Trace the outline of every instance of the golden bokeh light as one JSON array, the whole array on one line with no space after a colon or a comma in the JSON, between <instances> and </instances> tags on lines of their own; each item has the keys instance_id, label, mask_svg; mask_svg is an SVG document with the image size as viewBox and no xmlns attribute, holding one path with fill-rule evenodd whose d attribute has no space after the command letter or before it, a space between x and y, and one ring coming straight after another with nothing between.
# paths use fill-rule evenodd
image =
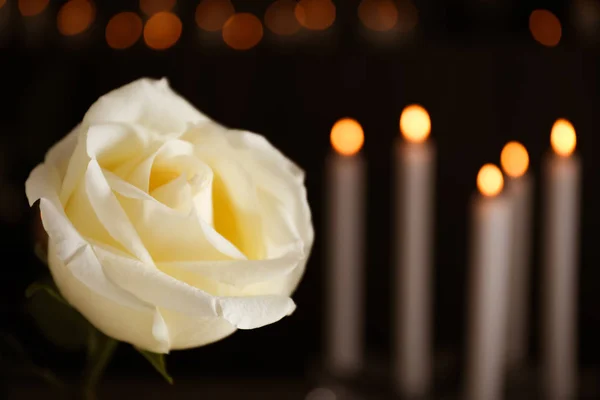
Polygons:
<instances>
[{"instance_id":1,"label":"golden bokeh light","mask_svg":"<svg viewBox=\"0 0 600 400\"><path fill-rule=\"evenodd\" d=\"M419 13L417 8L411 0L400 0L398 3L398 21L397 25L399 32L406 33L411 31L417 26L419 17L418 15Z\"/></svg>"},{"instance_id":2,"label":"golden bokeh light","mask_svg":"<svg viewBox=\"0 0 600 400\"><path fill-rule=\"evenodd\" d=\"M480 193L488 197L492 197L498 195L502 190L504 185L504 181L502 173L498 167L492 164L485 164L479 171L477 177L477 187Z\"/></svg>"},{"instance_id":3,"label":"golden bokeh light","mask_svg":"<svg viewBox=\"0 0 600 400\"><path fill-rule=\"evenodd\" d=\"M22 15L28 17L37 15L43 12L49 4L49 0L18 0L18 8L21 14ZM0 7L4 5L5 1L1 1Z\"/></svg>"},{"instance_id":4,"label":"golden bokeh light","mask_svg":"<svg viewBox=\"0 0 600 400\"><path fill-rule=\"evenodd\" d=\"M393 0L363 0L362 1L358 9L358 15L363 25L369 29L376 31L388 31L394 28L398 21L398 10Z\"/></svg>"},{"instance_id":5,"label":"golden bokeh light","mask_svg":"<svg viewBox=\"0 0 600 400\"><path fill-rule=\"evenodd\" d=\"M362 148L364 141L364 133L362 127L356 120L349 118L345 118L336 122L332 128L330 138L332 146L337 153L347 156L350 156L357 153Z\"/></svg>"},{"instance_id":6,"label":"golden bokeh light","mask_svg":"<svg viewBox=\"0 0 600 400\"><path fill-rule=\"evenodd\" d=\"M421 143L427 139L431 130L431 123L429 114L422 106L415 104L406 107L403 111L400 118L400 129L403 136L409 141L415 143Z\"/></svg>"},{"instance_id":7,"label":"golden bokeh light","mask_svg":"<svg viewBox=\"0 0 600 400\"><path fill-rule=\"evenodd\" d=\"M180 38L182 31L182 22L176 15L170 12L158 12L151 17L145 24L143 32L145 42L147 46L155 50L164 50L173 46Z\"/></svg>"},{"instance_id":8,"label":"golden bokeh light","mask_svg":"<svg viewBox=\"0 0 600 400\"><path fill-rule=\"evenodd\" d=\"M146 15L151 16L159 12L170 11L173 9L176 3L176 0L140 0L140 8Z\"/></svg>"},{"instance_id":9,"label":"golden bokeh light","mask_svg":"<svg viewBox=\"0 0 600 400\"><path fill-rule=\"evenodd\" d=\"M93 3L89 0L70 0L60 8L57 17L57 26L60 33L66 36L73 36L82 33L88 29L94 20L95 16L95 8Z\"/></svg>"},{"instance_id":10,"label":"golden bokeh light","mask_svg":"<svg viewBox=\"0 0 600 400\"><path fill-rule=\"evenodd\" d=\"M287 36L295 34L300 29L300 25L295 15L295 10L297 2L293 0L277 0L269 6L265 14L265 25L273 32L278 35Z\"/></svg>"},{"instance_id":11,"label":"golden bokeh light","mask_svg":"<svg viewBox=\"0 0 600 400\"><path fill-rule=\"evenodd\" d=\"M112 17L109 21L106 28L105 35L107 43L111 48L118 49L125 49L134 45L140 39L143 29L143 23L141 18L134 12L122 12Z\"/></svg>"},{"instance_id":12,"label":"golden bokeh light","mask_svg":"<svg viewBox=\"0 0 600 400\"><path fill-rule=\"evenodd\" d=\"M214 32L221 30L228 19L235 13L235 9L230 0L202 0L196 8L195 17L196 24L205 31Z\"/></svg>"},{"instance_id":13,"label":"golden bokeh light","mask_svg":"<svg viewBox=\"0 0 600 400\"><path fill-rule=\"evenodd\" d=\"M524 175L528 168L529 164L529 156L525 147L520 142L512 141L506 144L502 150L501 155L501 166L506 174L511 177L516 178Z\"/></svg>"},{"instance_id":14,"label":"golden bokeh light","mask_svg":"<svg viewBox=\"0 0 600 400\"><path fill-rule=\"evenodd\" d=\"M566 157L571 155L575 149L577 140L576 137L576 132L571 122L565 119L558 119L553 125L551 133L551 145L554 152L559 155Z\"/></svg>"},{"instance_id":15,"label":"golden bokeh light","mask_svg":"<svg viewBox=\"0 0 600 400\"><path fill-rule=\"evenodd\" d=\"M238 50L248 50L256 46L261 40L263 36L263 27L261 21L254 15L250 13L237 13L229 18L223 27L222 33L224 42L233 49Z\"/></svg>"},{"instance_id":16,"label":"golden bokeh light","mask_svg":"<svg viewBox=\"0 0 600 400\"><path fill-rule=\"evenodd\" d=\"M560 21L553 13L547 10L543 10L539 9L532 12L529 19L529 29L534 39L543 45L549 47L553 47L559 44L562 34L562 29Z\"/></svg>"},{"instance_id":17,"label":"golden bokeh light","mask_svg":"<svg viewBox=\"0 0 600 400\"><path fill-rule=\"evenodd\" d=\"M297 21L304 27L310 30L324 30L330 27L334 23L336 16L336 8L331 0L300 0L297 4L294 11Z\"/></svg>"}]
</instances>

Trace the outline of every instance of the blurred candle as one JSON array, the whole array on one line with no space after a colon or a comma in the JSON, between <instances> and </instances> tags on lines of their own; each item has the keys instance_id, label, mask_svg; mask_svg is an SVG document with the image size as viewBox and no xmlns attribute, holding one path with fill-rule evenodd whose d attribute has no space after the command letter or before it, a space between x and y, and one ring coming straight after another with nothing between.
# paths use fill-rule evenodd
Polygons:
<instances>
[{"instance_id":1,"label":"blurred candle","mask_svg":"<svg viewBox=\"0 0 600 400\"><path fill-rule=\"evenodd\" d=\"M412 105L405 108L400 119L400 128L404 140L398 139L395 150L396 178L396 228L397 240L394 247L396 252L395 259L395 328L394 343L395 347L394 362L396 390L401 394L411 397L424 396L429 389L431 377L431 276L433 248L432 239L434 179L436 151L432 141L428 138L431 128L430 116L422 106Z\"/></svg>"},{"instance_id":2,"label":"blurred candle","mask_svg":"<svg viewBox=\"0 0 600 400\"><path fill-rule=\"evenodd\" d=\"M529 157L526 148L520 143L513 141L506 144L501 153L501 166L507 178L506 187L506 193L512 203L513 220L512 247L509 284L508 306L509 310L507 324L507 368L517 368L523 365L526 360L528 349L529 288L532 205L533 180L527 172L529 165Z\"/></svg>"},{"instance_id":3,"label":"blurred candle","mask_svg":"<svg viewBox=\"0 0 600 400\"><path fill-rule=\"evenodd\" d=\"M470 291L468 301L468 354L467 359L466 400L502 400L505 359L505 326L508 300L507 295L510 261L510 251L512 230L511 205L510 199L502 195L503 179L501 171L493 164L485 164L477 175L477 184L479 191L472 203L471 257L470 274Z\"/></svg>"},{"instance_id":4,"label":"blurred candle","mask_svg":"<svg viewBox=\"0 0 600 400\"><path fill-rule=\"evenodd\" d=\"M346 118L337 122L331 132L331 141L334 151L328 158L326 167L327 179L327 236L328 240L327 253L327 277L326 356L327 366L332 373L339 376L352 376L359 371L363 364L364 296L364 239L365 162L359 151L364 143L364 136L362 128L358 122L352 119Z\"/></svg>"},{"instance_id":5,"label":"blurred candle","mask_svg":"<svg viewBox=\"0 0 600 400\"><path fill-rule=\"evenodd\" d=\"M544 396L548 400L574 398L576 394L577 364L576 326L578 253L580 184L581 165L579 159L574 153L576 142L575 130L570 122L560 118L552 128L551 139L552 151L545 160L544 169L545 186L544 199L545 203L543 255L543 276L544 284L542 292L542 369Z\"/></svg>"}]
</instances>

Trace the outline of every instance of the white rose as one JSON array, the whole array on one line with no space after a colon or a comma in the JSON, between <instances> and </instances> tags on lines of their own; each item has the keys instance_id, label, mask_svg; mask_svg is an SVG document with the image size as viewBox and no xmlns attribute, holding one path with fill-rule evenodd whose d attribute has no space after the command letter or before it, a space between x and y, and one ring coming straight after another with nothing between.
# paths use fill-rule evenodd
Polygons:
<instances>
[{"instance_id":1,"label":"white rose","mask_svg":"<svg viewBox=\"0 0 600 400\"><path fill-rule=\"evenodd\" d=\"M166 80L141 79L103 96L91 107L80 124L67 136L49 150L44 162L34 169L26 183L26 193L31 205L39 199L43 225L49 236L48 261L52 275L63 296L96 327L109 336L157 353L200 346L219 340L239 329L253 329L275 322L294 311L295 305L290 296L301 279L313 241L313 229L303 181L303 172L260 136L252 133L227 129L208 119L170 89Z\"/></svg>"}]
</instances>

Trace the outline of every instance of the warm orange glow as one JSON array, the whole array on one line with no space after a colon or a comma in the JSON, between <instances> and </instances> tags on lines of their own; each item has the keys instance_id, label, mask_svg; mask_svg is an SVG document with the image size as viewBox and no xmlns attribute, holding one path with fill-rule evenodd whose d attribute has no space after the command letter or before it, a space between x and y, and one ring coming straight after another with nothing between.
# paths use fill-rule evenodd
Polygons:
<instances>
[{"instance_id":1,"label":"warm orange glow","mask_svg":"<svg viewBox=\"0 0 600 400\"><path fill-rule=\"evenodd\" d=\"M6 4L6 0L0 0L0 8L1 8Z\"/></svg>"},{"instance_id":2,"label":"warm orange glow","mask_svg":"<svg viewBox=\"0 0 600 400\"><path fill-rule=\"evenodd\" d=\"M158 12L151 17L146 23L143 32L145 41L148 47L157 50L164 50L173 46L180 38L182 31L182 24L180 19L175 14L168 12Z\"/></svg>"},{"instance_id":3,"label":"warm orange glow","mask_svg":"<svg viewBox=\"0 0 600 400\"><path fill-rule=\"evenodd\" d=\"M134 45L141 36L143 29L143 23L140 17L135 12L121 12L110 19L107 25L105 33L107 43L111 48L118 49L125 49Z\"/></svg>"},{"instance_id":4,"label":"warm orange glow","mask_svg":"<svg viewBox=\"0 0 600 400\"><path fill-rule=\"evenodd\" d=\"M534 39L545 46L552 47L556 46L560 41L562 33L562 30L560 21L554 14L547 10L534 10L531 14L529 20L529 28Z\"/></svg>"},{"instance_id":5,"label":"warm orange glow","mask_svg":"<svg viewBox=\"0 0 600 400\"><path fill-rule=\"evenodd\" d=\"M211 32L215 32L221 30L228 19L235 13L235 9L230 0L202 0L196 9L195 18L197 25L204 30Z\"/></svg>"},{"instance_id":6,"label":"warm orange glow","mask_svg":"<svg viewBox=\"0 0 600 400\"><path fill-rule=\"evenodd\" d=\"M479 171L477 177L477 185L479 192L485 196L492 197L497 195L503 190L504 181L502 173L498 167L492 164L485 164Z\"/></svg>"},{"instance_id":7,"label":"warm orange glow","mask_svg":"<svg viewBox=\"0 0 600 400\"><path fill-rule=\"evenodd\" d=\"M158 12L167 11L171 11L176 4L176 0L140 0L140 9L147 15L151 16Z\"/></svg>"},{"instance_id":8,"label":"warm orange glow","mask_svg":"<svg viewBox=\"0 0 600 400\"><path fill-rule=\"evenodd\" d=\"M294 34L301 28L295 15L295 10L297 2L293 0L277 0L269 6L265 14L265 25L273 32L279 35L285 36Z\"/></svg>"},{"instance_id":9,"label":"warm orange glow","mask_svg":"<svg viewBox=\"0 0 600 400\"><path fill-rule=\"evenodd\" d=\"M567 119L559 119L553 125L551 133L551 145L555 153L565 157L570 156L574 152L576 145L576 132L572 124Z\"/></svg>"},{"instance_id":10,"label":"warm orange glow","mask_svg":"<svg viewBox=\"0 0 600 400\"><path fill-rule=\"evenodd\" d=\"M62 6L57 15L57 26L60 33L66 36L73 36L81 33L87 30L94 20L95 16L95 8L93 3L89 0L70 0Z\"/></svg>"},{"instance_id":11,"label":"warm orange glow","mask_svg":"<svg viewBox=\"0 0 600 400\"><path fill-rule=\"evenodd\" d=\"M300 0L295 8L295 16L299 23L304 27L311 30L324 30L330 27L334 23L336 16L336 8L331 0Z\"/></svg>"},{"instance_id":12,"label":"warm orange glow","mask_svg":"<svg viewBox=\"0 0 600 400\"><path fill-rule=\"evenodd\" d=\"M18 0L18 7L21 14L28 17L37 15L44 11L48 5L49 0ZM0 7L6 2L2 1Z\"/></svg>"},{"instance_id":13,"label":"warm orange glow","mask_svg":"<svg viewBox=\"0 0 600 400\"><path fill-rule=\"evenodd\" d=\"M431 121L428 113L422 106L414 104L406 107L403 111L400 118L400 129L404 138L413 143L420 143L426 140L430 133L431 129Z\"/></svg>"},{"instance_id":14,"label":"warm orange glow","mask_svg":"<svg viewBox=\"0 0 600 400\"><path fill-rule=\"evenodd\" d=\"M407 33L413 30L417 26L418 22L418 10L412 1L413 0L397 0L398 13L398 17L397 30L403 33Z\"/></svg>"},{"instance_id":15,"label":"warm orange glow","mask_svg":"<svg viewBox=\"0 0 600 400\"><path fill-rule=\"evenodd\" d=\"M355 154L360 150L364 142L364 133L362 127L355 119L345 118L336 122L331 131L330 139L332 145L336 152L343 155L348 156Z\"/></svg>"},{"instance_id":16,"label":"warm orange glow","mask_svg":"<svg viewBox=\"0 0 600 400\"><path fill-rule=\"evenodd\" d=\"M255 15L248 13L238 13L229 18L223 27L223 39L227 45L236 50L247 50L257 45L261 40L263 36L263 27L261 22Z\"/></svg>"},{"instance_id":17,"label":"warm orange glow","mask_svg":"<svg viewBox=\"0 0 600 400\"><path fill-rule=\"evenodd\" d=\"M528 168L529 164L529 157L526 148L520 143L512 140L505 145L501 153L501 165L505 173L509 176L515 178L524 175Z\"/></svg>"},{"instance_id":18,"label":"warm orange glow","mask_svg":"<svg viewBox=\"0 0 600 400\"><path fill-rule=\"evenodd\" d=\"M393 29L396 25L398 21L398 10L393 0L363 0L358 9L359 18L363 24L363 25L372 30L379 31L387 31Z\"/></svg>"}]
</instances>

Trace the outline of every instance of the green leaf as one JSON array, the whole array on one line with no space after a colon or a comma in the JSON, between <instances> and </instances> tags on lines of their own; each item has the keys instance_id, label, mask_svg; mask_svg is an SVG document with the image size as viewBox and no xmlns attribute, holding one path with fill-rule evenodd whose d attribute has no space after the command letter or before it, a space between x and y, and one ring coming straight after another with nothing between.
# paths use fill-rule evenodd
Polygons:
<instances>
[{"instance_id":1,"label":"green leaf","mask_svg":"<svg viewBox=\"0 0 600 400\"><path fill-rule=\"evenodd\" d=\"M164 378L169 384L173 384L173 378L167 373L166 366L164 354L155 353L140 349L136 347L136 350L146 358L150 363Z\"/></svg>"},{"instance_id":2,"label":"green leaf","mask_svg":"<svg viewBox=\"0 0 600 400\"><path fill-rule=\"evenodd\" d=\"M105 370L109 363L119 342L115 339L104 334L90 324L87 346L87 362L86 368L83 374L83 383L82 387L85 398L90 399L95 398L95 390L101 380Z\"/></svg>"},{"instance_id":3,"label":"green leaf","mask_svg":"<svg viewBox=\"0 0 600 400\"><path fill-rule=\"evenodd\" d=\"M48 265L47 256L47 251L42 243L36 243L34 247L34 252L37 257L43 264Z\"/></svg>"},{"instance_id":4,"label":"green leaf","mask_svg":"<svg viewBox=\"0 0 600 400\"><path fill-rule=\"evenodd\" d=\"M26 291L26 295L29 300L26 306L27 310L34 320L38 327L47 339L57 346L67 350L74 351L83 348L86 344L89 330L91 325L82 315L69 305L51 283L36 282L28 287Z\"/></svg>"},{"instance_id":5,"label":"green leaf","mask_svg":"<svg viewBox=\"0 0 600 400\"><path fill-rule=\"evenodd\" d=\"M61 303L70 307L68 303L57 290L53 285L47 283L41 282L35 282L29 286L26 290L25 294L27 298L31 298L37 294L41 291L45 292L49 295L55 300Z\"/></svg>"}]
</instances>

